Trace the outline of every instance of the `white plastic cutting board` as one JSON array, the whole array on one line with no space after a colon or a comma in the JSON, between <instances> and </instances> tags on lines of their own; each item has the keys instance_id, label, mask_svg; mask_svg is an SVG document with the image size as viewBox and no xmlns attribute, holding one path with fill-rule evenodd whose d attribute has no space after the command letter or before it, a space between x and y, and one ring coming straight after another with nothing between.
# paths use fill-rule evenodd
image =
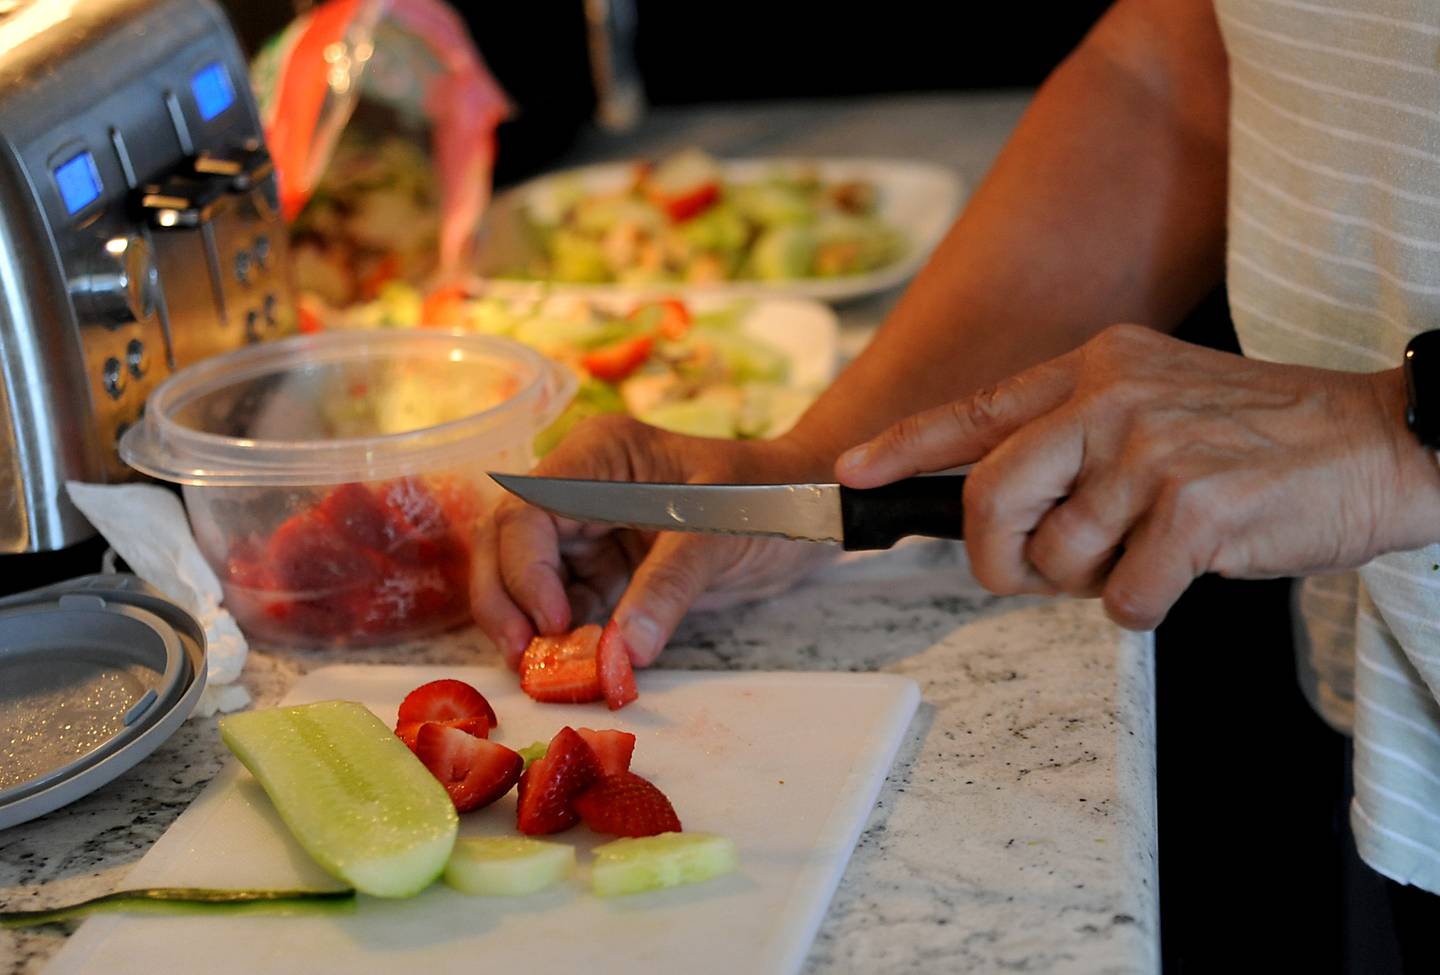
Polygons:
<instances>
[{"instance_id":1,"label":"white plastic cutting board","mask_svg":"<svg viewBox=\"0 0 1440 975\"><path fill-rule=\"evenodd\" d=\"M687 830L717 832L735 839L742 860L738 873L694 887L601 900L586 890L589 850L603 840L581 825L555 838L576 844L582 869L566 887L518 899L469 898L438 884L407 902L361 898L354 913L292 917L108 915L87 920L52 961L46 972L154 975L161 973L344 973L449 972L787 973L799 970L920 698L914 681L888 674L649 672L640 675L641 700L613 715L602 706L537 705L520 693L514 675L487 668L336 666L312 672L299 681L285 703L341 698L361 701L391 724L399 702L412 687L443 676L468 680L488 697L501 719L494 739L516 748L551 737L560 726L617 727L638 735L632 769L654 781L670 798ZM125 886L288 887L333 884L294 843L248 772L232 762L125 878ZM488 809L462 816L462 834L514 834L514 793Z\"/></svg>"}]
</instances>

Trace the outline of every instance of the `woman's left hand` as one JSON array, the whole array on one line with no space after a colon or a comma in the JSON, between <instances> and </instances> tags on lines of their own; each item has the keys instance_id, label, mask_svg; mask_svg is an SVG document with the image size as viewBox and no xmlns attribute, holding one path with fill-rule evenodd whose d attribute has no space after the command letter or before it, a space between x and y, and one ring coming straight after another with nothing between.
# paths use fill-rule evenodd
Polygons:
<instances>
[{"instance_id":1,"label":"woman's left hand","mask_svg":"<svg viewBox=\"0 0 1440 975\"><path fill-rule=\"evenodd\" d=\"M1131 629L1156 626L1194 578L1208 571L1231 577L1270 577L1355 567L1384 552L1416 548L1440 539L1440 465L1404 426L1404 381L1399 369L1364 375L1267 363L1197 347L1137 326L1114 326L1076 350L962 400L907 418L839 459L836 475L850 487L873 487L910 475L974 463L965 488L965 536L974 573L981 583L996 593L1051 592L1102 597L1109 617Z\"/></svg>"}]
</instances>

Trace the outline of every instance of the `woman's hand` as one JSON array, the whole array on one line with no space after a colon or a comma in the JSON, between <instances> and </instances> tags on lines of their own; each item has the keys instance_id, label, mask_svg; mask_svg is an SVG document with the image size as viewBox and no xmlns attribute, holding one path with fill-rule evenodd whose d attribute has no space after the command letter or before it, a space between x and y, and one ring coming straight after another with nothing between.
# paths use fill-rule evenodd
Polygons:
<instances>
[{"instance_id":1,"label":"woman's hand","mask_svg":"<svg viewBox=\"0 0 1440 975\"><path fill-rule=\"evenodd\" d=\"M824 556L825 547L775 539L640 531L605 525L585 525L549 514L506 496L477 532L472 578L472 608L478 624L514 667L533 635L559 633L614 606L613 617L636 665L645 666L655 659L689 607L716 608L784 590ZM576 428L536 469L536 474L601 480L700 483L759 483L825 479L829 465L784 440L737 442L697 438L668 433L617 415L595 419Z\"/></svg>"},{"instance_id":2,"label":"woman's hand","mask_svg":"<svg viewBox=\"0 0 1440 975\"><path fill-rule=\"evenodd\" d=\"M1264 363L1189 345L1137 326L1114 326L1079 348L970 397L909 418L840 458L836 468L841 481L855 487L877 486L906 476L976 462L965 487L965 535L975 577L995 593L1052 592L1102 597L1110 618L1128 628L1155 627L1193 579L1206 571L1232 577L1269 577L1354 567L1386 551L1413 549L1440 539L1440 466L1404 427L1404 384L1399 369L1367 375Z\"/></svg>"}]
</instances>

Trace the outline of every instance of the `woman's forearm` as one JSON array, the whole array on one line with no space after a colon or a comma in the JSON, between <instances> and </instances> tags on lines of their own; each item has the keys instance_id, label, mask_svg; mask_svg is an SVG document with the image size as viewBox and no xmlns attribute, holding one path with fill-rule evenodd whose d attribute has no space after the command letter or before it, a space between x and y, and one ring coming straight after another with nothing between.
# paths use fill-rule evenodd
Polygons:
<instances>
[{"instance_id":1,"label":"woman's forearm","mask_svg":"<svg viewBox=\"0 0 1440 975\"><path fill-rule=\"evenodd\" d=\"M823 465L842 450L875 434L901 416L956 398L1075 347L1112 322L1131 321L1169 330L1219 281L1223 268L1227 84L1225 57L1209 0L1121 0L1039 92L987 179L867 349L819 400L789 438Z\"/></svg>"}]
</instances>

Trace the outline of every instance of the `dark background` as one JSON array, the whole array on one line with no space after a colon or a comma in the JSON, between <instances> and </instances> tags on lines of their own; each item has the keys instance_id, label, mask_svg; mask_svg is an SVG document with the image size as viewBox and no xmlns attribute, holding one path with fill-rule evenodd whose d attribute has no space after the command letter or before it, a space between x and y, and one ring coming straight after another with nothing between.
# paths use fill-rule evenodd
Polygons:
<instances>
[{"instance_id":1,"label":"dark background","mask_svg":"<svg viewBox=\"0 0 1440 975\"><path fill-rule=\"evenodd\" d=\"M1287 581L1241 582L1204 578L1192 587L1157 633L1157 706L1162 938L1165 972L1279 971L1340 972L1347 953L1384 950L1346 939L1340 895L1373 896L1345 879L1357 874L1343 856L1343 741L1320 723L1298 692L1291 644ZM675 106L711 101L829 98L890 92L976 89L1037 85L1109 4L1096 0L1009 5L896 0L850 12L831 5L736 0L704 8L671 0L638 0L636 56L650 105ZM458 4L486 61L516 104L517 113L500 131L498 185L524 178L557 161L589 122L595 104L580 0ZM103 546L91 542L77 552L38 556L0 557L0 579L33 584L93 569ZM231 15L251 52L291 16L290 0L227 0ZM1222 348L1236 348L1223 292L1206 300L1182 331L1184 338ZM1379 954L1355 970L1386 971Z\"/></svg>"}]
</instances>

